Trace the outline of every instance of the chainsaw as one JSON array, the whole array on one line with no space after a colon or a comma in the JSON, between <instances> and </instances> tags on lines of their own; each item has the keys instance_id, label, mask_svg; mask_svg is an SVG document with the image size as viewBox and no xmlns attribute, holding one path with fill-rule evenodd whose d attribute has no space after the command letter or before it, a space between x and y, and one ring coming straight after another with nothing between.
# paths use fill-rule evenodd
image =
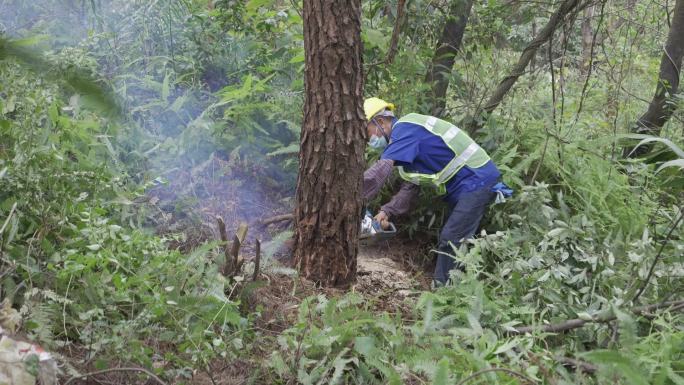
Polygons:
<instances>
[{"instance_id":1,"label":"chainsaw","mask_svg":"<svg viewBox=\"0 0 684 385\"><path fill-rule=\"evenodd\" d=\"M397 231L395 226L392 222L388 222L389 225L387 229L383 229L383 228L379 221L375 220L369 211L366 211L365 215L361 222L361 230L359 238L361 244L368 245L374 244L380 241L391 239L396 235Z\"/></svg>"}]
</instances>

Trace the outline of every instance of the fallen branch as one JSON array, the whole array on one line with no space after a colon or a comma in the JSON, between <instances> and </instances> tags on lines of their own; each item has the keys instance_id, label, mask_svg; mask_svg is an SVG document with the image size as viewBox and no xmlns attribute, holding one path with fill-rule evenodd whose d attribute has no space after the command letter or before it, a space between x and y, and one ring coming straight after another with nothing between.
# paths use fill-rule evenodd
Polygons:
<instances>
[{"instance_id":1,"label":"fallen branch","mask_svg":"<svg viewBox=\"0 0 684 385\"><path fill-rule=\"evenodd\" d=\"M681 310L684 305L684 300L678 300L674 301L670 301L636 307L631 310L635 315L649 316L653 314L649 314L654 310L657 310L665 308L669 308L669 310L674 310L676 311Z\"/></svg>"},{"instance_id":2,"label":"fallen branch","mask_svg":"<svg viewBox=\"0 0 684 385\"><path fill-rule=\"evenodd\" d=\"M0 233L1 235L4 231L9 222L12 217L17 206L17 202L15 202L11 208L10 212L3 225L1 229L0 227Z\"/></svg>"},{"instance_id":3,"label":"fallen branch","mask_svg":"<svg viewBox=\"0 0 684 385\"><path fill-rule=\"evenodd\" d=\"M92 372L77 376L72 377L63 385L68 385L74 381L81 378L93 376L113 372L117 372L126 371L131 372L129 371L141 372L147 375L160 385L167 385L166 383L153 373L147 369L134 367L125 367L123 368L113 368Z\"/></svg>"},{"instance_id":4,"label":"fallen branch","mask_svg":"<svg viewBox=\"0 0 684 385\"><path fill-rule=\"evenodd\" d=\"M220 238L224 245L224 265L222 271L224 277L228 268L228 264L229 264L231 260L231 256L230 251L228 247L228 240L225 223L223 219L219 216L216 216L216 219L218 227Z\"/></svg>"},{"instance_id":5,"label":"fallen branch","mask_svg":"<svg viewBox=\"0 0 684 385\"><path fill-rule=\"evenodd\" d=\"M598 367L590 363L572 358L568 357L564 357L560 356L562 357L557 357L558 362L565 366L569 367L578 371L583 372L587 374L591 374L595 373L598 369Z\"/></svg>"},{"instance_id":6,"label":"fallen branch","mask_svg":"<svg viewBox=\"0 0 684 385\"><path fill-rule=\"evenodd\" d=\"M510 375L520 378L529 383L534 384L535 382L534 380L528 377L523 374L513 370L505 368L492 367L478 371L467 377L458 382L457 385L462 385L471 380L483 374L499 371L500 372L504 372Z\"/></svg>"},{"instance_id":7,"label":"fallen branch","mask_svg":"<svg viewBox=\"0 0 684 385\"><path fill-rule=\"evenodd\" d=\"M517 328L507 332L512 335L538 332L555 333L579 328L589 323L602 323L609 322L617 318L610 309L587 319L577 318L568 320L554 324L527 326ZM684 304L684 300L671 301L632 308L631 312L638 315L645 315L655 310L672 307L679 311Z\"/></svg>"},{"instance_id":8,"label":"fallen branch","mask_svg":"<svg viewBox=\"0 0 684 385\"><path fill-rule=\"evenodd\" d=\"M291 213L287 214L279 215L264 219L259 223L263 226L271 225L270 224L288 220L292 220L295 216Z\"/></svg>"}]
</instances>

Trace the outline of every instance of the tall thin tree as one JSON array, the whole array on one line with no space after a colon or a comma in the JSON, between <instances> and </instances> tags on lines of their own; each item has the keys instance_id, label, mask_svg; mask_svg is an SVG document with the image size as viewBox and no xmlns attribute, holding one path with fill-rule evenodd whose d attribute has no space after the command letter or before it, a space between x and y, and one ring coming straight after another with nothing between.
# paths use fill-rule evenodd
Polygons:
<instances>
[{"instance_id":1,"label":"tall thin tree","mask_svg":"<svg viewBox=\"0 0 684 385\"><path fill-rule=\"evenodd\" d=\"M325 286L346 286L355 279L362 200L362 174L364 170L365 122L362 106L363 89L361 27L361 0L304 0L305 95L304 118L299 154L300 167L297 185L295 216L296 223L294 257L301 274L305 277Z\"/></svg>"},{"instance_id":2,"label":"tall thin tree","mask_svg":"<svg viewBox=\"0 0 684 385\"><path fill-rule=\"evenodd\" d=\"M562 26L568 18L568 16L580 11L592 3L588 0L582 4L582 0L563 0L544 26L529 44L525 47L518 60L507 76L503 78L482 109L476 112L476 118L465 124L469 131L472 135L480 126L481 122L480 118L485 118L495 110L501 103L504 97L517 81L519 77L523 75L527 67L537 53L538 48L548 41L554 33L558 27Z\"/></svg>"},{"instance_id":3,"label":"tall thin tree","mask_svg":"<svg viewBox=\"0 0 684 385\"><path fill-rule=\"evenodd\" d=\"M632 128L633 132L642 134L659 135L661 129L670 118L675 110L677 105L673 98L678 91L684 53L684 0L677 0L675 5L667 40L664 47L659 70L659 75L654 96L647 110L636 122ZM639 157L649 151L649 146L642 146L634 150L625 148L625 156Z\"/></svg>"},{"instance_id":4,"label":"tall thin tree","mask_svg":"<svg viewBox=\"0 0 684 385\"><path fill-rule=\"evenodd\" d=\"M435 51L430 67L426 75L425 81L430 84L432 92L430 93L428 102L432 114L438 116L443 114L446 104L446 94L449 86L451 73L455 62L456 56L460 50L465 30L473 4L473 0L453 0L450 5L446 20Z\"/></svg>"}]
</instances>

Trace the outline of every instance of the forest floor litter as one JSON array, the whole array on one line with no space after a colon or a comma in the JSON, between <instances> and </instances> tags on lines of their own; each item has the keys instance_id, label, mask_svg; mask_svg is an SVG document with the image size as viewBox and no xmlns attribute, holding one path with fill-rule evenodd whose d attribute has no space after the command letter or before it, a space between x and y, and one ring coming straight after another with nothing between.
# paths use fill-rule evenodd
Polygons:
<instances>
[{"instance_id":1,"label":"forest floor litter","mask_svg":"<svg viewBox=\"0 0 684 385\"><path fill-rule=\"evenodd\" d=\"M251 268L257 239L264 241L265 254L257 283L249 288L246 282L238 292L242 306L256 312L253 328L264 334L264 344L254 344L252 356L267 356L272 349L276 337L295 323L300 303L307 298L321 294L331 297L342 297L348 291L321 287L299 277L294 269L291 251L290 220L279 220L264 226L259 223L264 219L290 211L286 193L271 186L265 186L247 177L249 172L245 167L236 172L233 161L214 155L211 159L188 172L178 172L168 176L168 181L157 185L148 192L146 199L157 210L147 216L159 234L169 236L169 248L190 252L205 243L219 239L216 216L224 218L229 235L243 223L249 223L248 235L240 250L247 269ZM348 290L361 294L370 311L397 313L409 318L419 291L429 289L431 264L425 256L429 250L426 240L412 240L400 237L370 245L360 244L357 259L357 280ZM197 368L191 375L191 384L243 384L259 369L257 364L248 360L215 359L205 368ZM85 380L95 383L125 383L145 378L145 373L121 371L100 374ZM61 352L79 373L97 372L96 368L87 358L87 347ZM164 346L149 340L149 346L157 346L160 359L153 363L153 367L164 368L170 364L163 359ZM243 271L244 277L251 276L250 272Z\"/></svg>"}]
</instances>

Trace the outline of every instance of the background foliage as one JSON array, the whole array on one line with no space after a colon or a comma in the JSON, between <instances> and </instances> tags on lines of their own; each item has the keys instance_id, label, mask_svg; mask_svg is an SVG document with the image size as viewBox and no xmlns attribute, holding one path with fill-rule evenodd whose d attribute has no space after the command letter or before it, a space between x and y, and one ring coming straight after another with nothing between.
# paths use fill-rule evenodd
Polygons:
<instances>
[{"instance_id":1,"label":"background foliage","mask_svg":"<svg viewBox=\"0 0 684 385\"><path fill-rule=\"evenodd\" d=\"M200 371L211 373L216 360L243 360L256 368L250 380L260 383L455 383L482 369L509 368L536 382L575 383L684 384L684 330L679 309L636 315L629 310L635 306L682 299L684 267L681 148L684 131L681 108L661 132L662 140L647 159L623 160L620 155L628 128L650 100L668 25L668 5L619 1L598 3L592 22L596 47L590 74L582 69L581 15L563 27L539 53L526 73L477 135L517 193L512 200L491 210L485 232L467 248L453 252L470 266L457 285L419 295L411 314L379 312L359 294L308 297L299 304L297 319L279 334L255 328L263 309L246 306L241 283L224 279L216 269L221 257L217 243L203 240L187 250L172 247L191 233L188 227L173 228L159 218L185 215L198 227L194 214L205 195L192 190L177 194L170 208L154 204L148 192L165 185L175 186L216 158L226 162L216 173L236 184L234 201L257 194L240 179L256 179L286 211L295 181L303 86L302 4L282 1L67 1L62 3L5 1L0 5L5 33L0 70L0 292L22 316L21 334L67 356L78 349L96 369L118 360L152 368L170 382L187 383ZM491 1L474 5L462 48L451 75L446 117L460 123L474 114L552 11L554 3ZM448 1L408 1L396 58L391 64L384 63L396 17L396 2L363 1L363 29L366 93L393 100L403 113L424 110L425 75L448 10ZM428 191L412 216L400 222L407 236L434 237L444 214ZM511 334L512 328L577 318L590 319L608 311L616 319L557 334ZM521 376L501 371L482 372L480 380L490 383L525 383ZM567 357L596 365L593 375L561 365ZM253 216L257 209L243 203L243 215ZM269 345L268 360L256 352Z\"/></svg>"}]
</instances>

